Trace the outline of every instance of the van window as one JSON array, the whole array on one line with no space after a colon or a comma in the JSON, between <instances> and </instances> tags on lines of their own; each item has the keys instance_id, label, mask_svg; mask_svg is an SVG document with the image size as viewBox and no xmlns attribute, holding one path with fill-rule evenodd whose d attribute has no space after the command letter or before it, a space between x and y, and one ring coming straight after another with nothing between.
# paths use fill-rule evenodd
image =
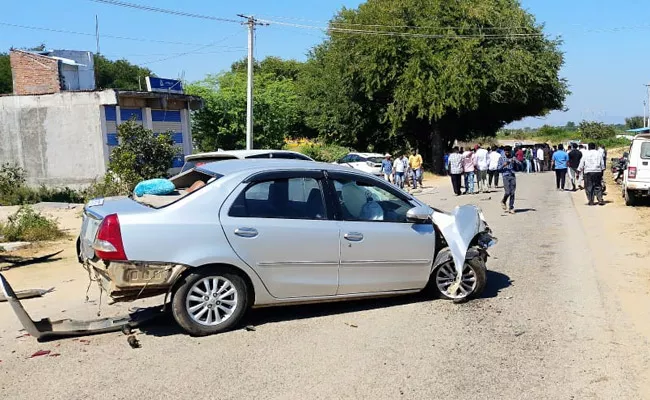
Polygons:
<instances>
[{"instance_id":1,"label":"van window","mask_svg":"<svg viewBox=\"0 0 650 400\"><path fill-rule=\"evenodd\" d=\"M643 159L650 159L650 141L645 141L641 143L640 157Z\"/></svg>"}]
</instances>

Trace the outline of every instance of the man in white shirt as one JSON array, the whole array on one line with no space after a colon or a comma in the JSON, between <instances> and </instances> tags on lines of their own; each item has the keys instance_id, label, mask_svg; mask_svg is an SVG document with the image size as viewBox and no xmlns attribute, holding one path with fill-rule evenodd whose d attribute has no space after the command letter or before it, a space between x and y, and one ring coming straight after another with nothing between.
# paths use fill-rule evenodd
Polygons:
<instances>
[{"instance_id":1,"label":"man in white shirt","mask_svg":"<svg viewBox=\"0 0 650 400\"><path fill-rule=\"evenodd\" d=\"M396 159L395 160L393 165L394 183L396 185L403 189L404 187L404 178L406 166L403 159L405 157L401 156Z\"/></svg>"},{"instance_id":2,"label":"man in white shirt","mask_svg":"<svg viewBox=\"0 0 650 400\"><path fill-rule=\"evenodd\" d=\"M494 180L494 187L497 188L499 181L499 160L501 159L501 155L498 151L497 146L493 146L492 151L488 155L488 188L491 189L492 187L492 183Z\"/></svg>"},{"instance_id":3,"label":"man in white shirt","mask_svg":"<svg viewBox=\"0 0 650 400\"><path fill-rule=\"evenodd\" d=\"M480 146L478 144L475 155L477 160L477 177L479 193L480 191L482 193L487 191L487 173L489 165L488 151Z\"/></svg>"},{"instance_id":4,"label":"man in white shirt","mask_svg":"<svg viewBox=\"0 0 650 400\"><path fill-rule=\"evenodd\" d=\"M585 189L589 206L595 205L594 201L594 197L596 197L600 206L604 205L602 187L603 171L605 170L604 159L601 153L596 148L595 143L589 143L589 149L581 160L578 170L584 175Z\"/></svg>"},{"instance_id":5,"label":"man in white shirt","mask_svg":"<svg viewBox=\"0 0 650 400\"><path fill-rule=\"evenodd\" d=\"M580 173L579 176L578 181L578 185L579 189L583 189L585 187L584 174L585 173ZM581 159L585 159L586 156L588 151L587 146L588 145L580 145L580 149L579 149L582 154L582 155Z\"/></svg>"},{"instance_id":6,"label":"man in white shirt","mask_svg":"<svg viewBox=\"0 0 650 400\"><path fill-rule=\"evenodd\" d=\"M537 172L541 172L543 171L544 159L544 151L542 147L538 147L536 151L535 157L534 159L535 167L535 171Z\"/></svg>"}]
</instances>

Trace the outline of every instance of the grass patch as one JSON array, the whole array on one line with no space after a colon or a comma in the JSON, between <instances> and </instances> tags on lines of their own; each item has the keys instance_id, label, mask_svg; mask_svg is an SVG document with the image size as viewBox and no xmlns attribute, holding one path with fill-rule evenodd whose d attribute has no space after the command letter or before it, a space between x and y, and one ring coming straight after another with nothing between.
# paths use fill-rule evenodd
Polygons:
<instances>
[{"instance_id":1,"label":"grass patch","mask_svg":"<svg viewBox=\"0 0 650 400\"><path fill-rule=\"evenodd\" d=\"M59 228L56 220L43 215L29 206L21 206L16 213L8 217L8 221L4 224L0 224L0 235L4 236L4 240L9 241L42 241L55 240L64 236L64 234Z\"/></svg>"}]
</instances>

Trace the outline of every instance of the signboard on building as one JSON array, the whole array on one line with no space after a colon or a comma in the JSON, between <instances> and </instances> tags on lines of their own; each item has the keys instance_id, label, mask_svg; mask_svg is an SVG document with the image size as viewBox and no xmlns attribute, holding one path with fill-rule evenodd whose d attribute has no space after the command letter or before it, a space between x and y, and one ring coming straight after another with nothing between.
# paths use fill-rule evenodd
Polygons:
<instances>
[{"instance_id":1,"label":"signboard on building","mask_svg":"<svg viewBox=\"0 0 650 400\"><path fill-rule=\"evenodd\" d=\"M145 79L147 87L147 91L154 92L172 93L183 94L182 82L179 80L154 77L147 76Z\"/></svg>"}]
</instances>

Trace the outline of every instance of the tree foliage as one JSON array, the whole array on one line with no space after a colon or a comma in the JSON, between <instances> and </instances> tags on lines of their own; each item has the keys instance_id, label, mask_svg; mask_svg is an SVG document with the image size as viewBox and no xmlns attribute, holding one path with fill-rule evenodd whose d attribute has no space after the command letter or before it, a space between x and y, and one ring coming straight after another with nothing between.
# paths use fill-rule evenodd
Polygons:
<instances>
[{"instance_id":1,"label":"tree foliage","mask_svg":"<svg viewBox=\"0 0 650 400\"><path fill-rule=\"evenodd\" d=\"M13 92L12 74L11 70L9 54L5 53L0 53L0 94L8 94Z\"/></svg>"},{"instance_id":2,"label":"tree foliage","mask_svg":"<svg viewBox=\"0 0 650 400\"><path fill-rule=\"evenodd\" d=\"M285 138L310 136L310 132L304 127L302 111L297 92L295 79L298 75L301 65L298 61L270 57L254 65L254 148L282 148ZM213 151L219 148L230 149L238 149L245 148L246 128L246 98L247 78L245 61L239 61L233 64L230 72L214 75L208 75L204 80L188 85L186 92L203 97L205 103L204 108L193 114L193 136L199 150L204 151Z\"/></svg>"},{"instance_id":3,"label":"tree foliage","mask_svg":"<svg viewBox=\"0 0 650 400\"><path fill-rule=\"evenodd\" d=\"M642 116L632 116L634 117L625 118L625 124L627 129L634 129L641 128L645 126L644 117Z\"/></svg>"},{"instance_id":4,"label":"tree foliage","mask_svg":"<svg viewBox=\"0 0 650 400\"><path fill-rule=\"evenodd\" d=\"M599 122L587 121L582 121L579 125L579 129L581 133L583 138L590 140L594 140L599 141L616 137L616 130L611 125L607 125L603 123Z\"/></svg>"},{"instance_id":5,"label":"tree foliage","mask_svg":"<svg viewBox=\"0 0 650 400\"><path fill-rule=\"evenodd\" d=\"M170 133L162 134L156 134L131 120L118 125L118 135L119 145L113 149L110 156L109 171L108 177L117 181L128 191L132 191L136 184L142 180L165 177L169 174L167 172L172 166L172 161L177 152Z\"/></svg>"},{"instance_id":6,"label":"tree foliage","mask_svg":"<svg viewBox=\"0 0 650 400\"><path fill-rule=\"evenodd\" d=\"M405 34L383 34L363 35L330 31L329 39L314 49L304 70L302 87L308 115L307 122L325 138L361 149L371 144L382 150L398 141L406 141L429 157L437 169L441 168L443 146L457 139L491 135L507 123L529 116L540 116L561 107L568 92L566 81L557 77L564 60L557 41L542 37L542 26L514 0L476 0L456 1L432 0L369 0L355 9L343 9L330 23L331 27L351 26L348 24L383 25L391 28L372 28ZM504 36L503 31L537 36ZM419 29L398 28L406 26Z\"/></svg>"},{"instance_id":7,"label":"tree foliage","mask_svg":"<svg viewBox=\"0 0 650 400\"><path fill-rule=\"evenodd\" d=\"M154 75L150 69L141 67L130 63L126 60L120 60L112 61L101 55L95 55L94 59L96 82L96 86L101 89L111 88L127 90L138 90L145 87L145 77Z\"/></svg>"}]
</instances>

